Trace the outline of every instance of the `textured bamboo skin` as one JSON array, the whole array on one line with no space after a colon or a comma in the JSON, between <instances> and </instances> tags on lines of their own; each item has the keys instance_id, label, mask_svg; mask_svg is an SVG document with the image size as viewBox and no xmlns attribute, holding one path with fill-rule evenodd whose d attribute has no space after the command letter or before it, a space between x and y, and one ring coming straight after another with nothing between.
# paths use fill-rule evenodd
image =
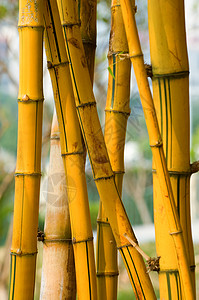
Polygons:
<instances>
[{"instance_id":1,"label":"textured bamboo skin","mask_svg":"<svg viewBox=\"0 0 199 300\"><path fill-rule=\"evenodd\" d=\"M145 68L135 20L134 13L135 15L135 10L129 0L121 0L122 11L129 47L129 52L133 65L141 98L142 103L149 135L149 139L153 155L162 196L163 206L164 212L167 217L167 221L169 225L169 234L173 237L173 241L175 245L175 253L179 259L177 260L185 296L185 299L194 299L194 291L191 279L186 250L179 218L175 204L170 180L166 164L166 160L164 155L161 136L152 97L150 91Z\"/></svg>"},{"instance_id":2,"label":"textured bamboo skin","mask_svg":"<svg viewBox=\"0 0 199 300\"><path fill-rule=\"evenodd\" d=\"M112 169L110 163L101 128L96 109L96 104L93 93L88 71L83 48L77 14L76 5L76 1L58 1L62 23L70 64L72 76L76 90L76 107L85 143L88 153L92 169L93 175L99 194L108 217L118 246L123 247L121 250L135 293L139 299L156 299L151 282L147 273L143 259L137 251L129 244L124 236L125 233L136 242L137 242L126 213L117 190Z\"/></svg>"},{"instance_id":3,"label":"textured bamboo skin","mask_svg":"<svg viewBox=\"0 0 199 300\"><path fill-rule=\"evenodd\" d=\"M51 132L50 161L50 166L48 174L48 189L46 207L46 212L44 233L45 235L43 249L43 256L42 273L41 286L40 299L46 300L49 299L59 299L63 300L66 299L71 300L76 299L75 267L71 234L71 230L67 195L67 191L63 161L61 155L59 131L56 113L54 113Z\"/></svg>"},{"instance_id":4,"label":"textured bamboo skin","mask_svg":"<svg viewBox=\"0 0 199 300\"><path fill-rule=\"evenodd\" d=\"M65 169L69 206L73 243L76 271L76 278L78 299L97 299L96 276L92 232L87 193L85 173L85 166L84 149L82 143L81 133L77 116L75 109L74 97L70 77L69 65L65 48L62 30L56 3L55 1L49 1L45 3L49 5L45 11L45 24L47 33L45 43L49 70L53 87L56 108L59 125L60 134L61 150Z\"/></svg>"},{"instance_id":5,"label":"textured bamboo skin","mask_svg":"<svg viewBox=\"0 0 199 300\"><path fill-rule=\"evenodd\" d=\"M190 130L189 111L189 70L186 43L184 12L184 2L179 0L174 3L162 1L154 1L149 1L149 28L151 55L153 74L153 96L159 124L161 131L166 159L175 201L182 227L188 259L192 277L193 286L195 287L194 256L191 230L190 209L190 140L189 132ZM161 299L186 299L182 291L181 282L172 238L166 234L169 230L166 215L162 212L161 193L156 172L153 173L154 182L154 217L156 232L156 245L158 256L161 256L159 277L160 287L160 295ZM159 18L155 17L158 12ZM167 248L171 249L168 254Z\"/></svg>"},{"instance_id":6,"label":"textured bamboo skin","mask_svg":"<svg viewBox=\"0 0 199 300\"><path fill-rule=\"evenodd\" d=\"M41 169L41 151L42 129L43 97L43 58L42 54L43 42L43 38L42 1L36 1L32 4L22 0L19 3L19 24L20 58L20 71L18 101L18 134L17 161L15 177L15 197L14 210L13 233L11 252L11 271L9 299L31 300L34 296L34 289L37 247L37 235L39 202L39 196Z\"/></svg>"},{"instance_id":7,"label":"textured bamboo skin","mask_svg":"<svg viewBox=\"0 0 199 300\"><path fill-rule=\"evenodd\" d=\"M85 53L85 54L92 84L93 83L94 73L95 52L96 48L96 18L97 0L90 0L92 1L84 0L78 0L79 11L81 24L81 35Z\"/></svg>"},{"instance_id":8,"label":"textured bamboo skin","mask_svg":"<svg viewBox=\"0 0 199 300\"><path fill-rule=\"evenodd\" d=\"M106 107L105 132L104 136L113 172L115 173L115 179L120 198L122 193L122 185L124 170L124 150L126 130L128 116L130 113L129 103L130 99L130 79L131 63L128 57L128 46L121 12L120 1L116 0L112 0L111 15L112 17L108 59L113 76L109 73L107 100ZM101 202L100 200L100 206L97 226L97 269L98 295L98 299L117 299L117 278L118 274L117 257L117 246L112 231Z\"/></svg>"}]
</instances>

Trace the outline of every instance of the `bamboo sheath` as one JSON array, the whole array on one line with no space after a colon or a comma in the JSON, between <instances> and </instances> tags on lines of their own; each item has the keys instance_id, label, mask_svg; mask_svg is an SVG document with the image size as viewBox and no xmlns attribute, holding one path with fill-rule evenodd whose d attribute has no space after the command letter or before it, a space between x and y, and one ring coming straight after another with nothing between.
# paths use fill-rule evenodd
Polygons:
<instances>
[{"instance_id":1,"label":"bamboo sheath","mask_svg":"<svg viewBox=\"0 0 199 300\"><path fill-rule=\"evenodd\" d=\"M85 170L85 160L84 149L82 143L82 138L73 98L73 93L69 70L69 63L67 58L59 15L56 2L52 1L46 1L45 18L46 37L45 44L49 70L53 87L56 108L59 125L61 147L61 151L65 168L70 217L71 222L72 238L75 261L77 289L78 299L96 299L97 297L95 265L92 232L86 185Z\"/></svg>"},{"instance_id":2,"label":"bamboo sheath","mask_svg":"<svg viewBox=\"0 0 199 300\"><path fill-rule=\"evenodd\" d=\"M41 286L40 299L52 300L57 299L61 300L66 299L71 300L76 299L76 294L75 271L73 250L71 234L71 230L69 212L65 174L63 162L61 155L59 130L56 113L54 111L51 133L50 158L50 166L48 174L48 186L46 198L46 212L44 233L43 256L42 273Z\"/></svg>"},{"instance_id":3,"label":"bamboo sheath","mask_svg":"<svg viewBox=\"0 0 199 300\"><path fill-rule=\"evenodd\" d=\"M77 111L85 143L90 161L94 179L101 199L112 228L116 241L126 265L131 281L137 299L154 299L156 298L142 257L133 246L129 244L124 236L125 233L137 243L136 239L117 190L109 159L96 109L96 104L93 93L85 58L81 37L77 14L76 1L58 1L64 35L68 53L73 81L76 89L75 99Z\"/></svg>"},{"instance_id":4,"label":"bamboo sheath","mask_svg":"<svg viewBox=\"0 0 199 300\"><path fill-rule=\"evenodd\" d=\"M186 43L184 12L184 2L178 0L173 3L169 2L153 0L149 2L149 27L151 56L153 72L153 98L163 141L164 150L175 202L182 226L185 245L192 277L193 286L195 287L194 256L191 230L190 211L190 140L189 131L190 133L189 109L189 70ZM167 234L169 230L168 226L167 217L162 211L161 194L157 175L154 169L153 177L154 179L154 217L156 232L156 244L158 256L161 256L159 277L160 287L160 297L166 299L186 299L182 292L181 281L179 277L179 272L172 237ZM156 18L158 12L160 18ZM171 249L168 254L167 248Z\"/></svg>"},{"instance_id":5,"label":"bamboo sheath","mask_svg":"<svg viewBox=\"0 0 199 300\"><path fill-rule=\"evenodd\" d=\"M194 299L194 291L191 279L186 250L181 226L174 199L170 180L166 164L166 161L163 150L163 145L152 97L151 94L144 65L143 56L139 40L134 14L135 14L135 10L132 4L129 0L121 0L121 4L124 22L128 41L130 55L133 65L143 107L149 136L150 145L152 150L154 162L155 165L161 191L163 204L164 213L167 217L169 231L166 233L172 236L175 247L175 251L184 293L186 299Z\"/></svg>"},{"instance_id":6,"label":"bamboo sheath","mask_svg":"<svg viewBox=\"0 0 199 300\"><path fill-rule=\"evenodd\" d=\"M124 149L127 121L130 111L129 105L130 97L130 79L131 63L128 57L128 48L120 4L119 0L113 0L111 7L111 30L109 44L109 55L108 53L109 66L113 74L109 74L108 90L106 107L105 132L104 137L108 152L112 169L115 174L115 180L119 195L121 198L122 190L122 185L124 170ZM109 223L101 201L100 202L100 206L97 224L97 266L98 299L117 299L117 278L118 274L117 257L117 246Z\"/></svg>"},{"instance_id":7,"label":"bamboo sheath","mask_svg":"<svg viewBox=\"0 0 199 300\"><path fill-rule=\"evenodd\" d=\"M13 233L11 252L10 283L9 299L30 300L34 298L34 291L37 245L37 234L38 220L41 167L42 118L43 108L43 58L42 54L43 42L43 1L39 0L30 3L25 0L19 0L19 21L18 25L19 31L20 57L20 71L19 82L18 105L18 135L17 158L15 177L15 195L14 210Z\"/></svg>"}]
</instances>

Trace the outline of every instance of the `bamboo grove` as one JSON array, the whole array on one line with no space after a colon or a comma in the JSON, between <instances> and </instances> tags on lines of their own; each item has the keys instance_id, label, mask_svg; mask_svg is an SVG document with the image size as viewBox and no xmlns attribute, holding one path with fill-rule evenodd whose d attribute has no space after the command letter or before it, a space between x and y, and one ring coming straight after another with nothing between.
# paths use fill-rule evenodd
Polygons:
<instances>
[{"instance_id":1,"label":"bamboo grove","mask_svg":"<svg viewBox=\"0 0 199 300\"><path fill-rule=\"evenodd\" d=\"M13 230L11 253L9 300L33 300L36 271L37 239L43 242L43 257L40 299L60 299L117 300L118 280L118 251L123 261L136 299L157 299L147 268L152 272L158 272L159 280L160 299L187 300L196 299L195 284L195 267L190 214L190 178L193 170L190 165L189 70L186 41L184 6L183 0L169 1L149 0L148 5L149 33L151 60L151 68L145 65L135 19L137 8L133 0L112 0L110 6L111 22L108 57L109 70L108 87L105 112L105 126L104 135L100 123L93 91L95 59L97 0L19 0L19 24L20 72L18 102L18 137ZM147 128L153 159L153 199L157 257L151 259L140 248L122 201L122 191L124 172L124 152L127 121L130 114L130 85L132 67L135 74ZM43 97L43 44L45 48L48 69L52 84L55 106L50 139L50 165L48 175L48 184L49 192L55 179L58 184L59 196L47 192L46 211L44 233L38 232L38 222L41 167ZM97 240L94 244L85 171L86 155L89 159L93 176L99 196L99 211L97 221ZM149 74L152 80L152 93L148 81Z\"/></svg>"}]
</instances>

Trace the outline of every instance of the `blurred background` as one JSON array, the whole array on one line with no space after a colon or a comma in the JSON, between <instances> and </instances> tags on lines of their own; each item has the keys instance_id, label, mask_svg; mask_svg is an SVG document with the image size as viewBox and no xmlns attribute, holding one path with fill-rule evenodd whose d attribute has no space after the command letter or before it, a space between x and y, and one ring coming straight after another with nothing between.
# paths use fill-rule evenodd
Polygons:
<instances>
[{"instance_id":1,"label":"blurred background","mask_svg":"<svg viewBox=\"0 0 199 300\"><path fill-rule=\"evenodd\" d=\"M19 65L18 32L17 28L18 16L18 0L1 0L0 9L0 300L7 299L7 294L9 278L9 256L12 232L12 222L14 195L14 174L16 158L17 140L17 102ZM126 173L124 177L123 200L124 204L141 246L149 256L155 256L154 228L153 223L153 205L152 201L153 195L151 170L152 166L152 158L142 109L132 69L131 92L131 113L128 122L125 151L125 165ZM199 4L197 0L185 0L186 16L187 40L190 65L190 102L191 124L191 163L199 159L199 37ZM107 59L110 25L110 0L100 0L98 4L97 41L94 91L102 127L104 127L104 112L108 82L108 63ZM46 197L43 192L46 188L46 179L49 163L49 138L53 111L54 107L51 84L48 72L47 73L45 54L44 55L44 94L45 100L44 105L43 128L42 173L39 225L41 231L44 226ZM191 180L191 209L193 228L193 235L196 255L197 275L198 279L199 248L199 231L197 227L199 223L199 174L193 174ZM141 42L146 63L150 63L149 43L148 38L147 0L140 0L136 17ZM96 231L96 221L99 203L99 197L93 180L89 162L87 162L86 169L91 215L93 230ZM120 258L119 291L118 299L132 299L132 290L125 270ZM37 274L35 299L39 299L42 256L42 242L38 246ZM158 281L157 276L153 275L154 286L158 295ZM198 293L199 288L197 284Z\"/></svg>"}]
</instances>

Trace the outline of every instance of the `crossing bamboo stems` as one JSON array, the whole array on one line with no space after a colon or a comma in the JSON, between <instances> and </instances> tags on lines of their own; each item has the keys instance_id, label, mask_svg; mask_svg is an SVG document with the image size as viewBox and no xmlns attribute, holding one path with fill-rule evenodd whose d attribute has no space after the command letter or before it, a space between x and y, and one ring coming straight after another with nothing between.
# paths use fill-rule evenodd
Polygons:
<instances>
[{"instance_id":1,"label":"crossing bamboo stems","mask_svg":"<svg viewBox=\"0 0 199 300\"><path fill-rule=\"evenodd\" d=\"M77 289L78 299L97 299L96 278L92 232L85 175L85 160L84 149L82 143L82 138L76 111L75 106L72 85L70 78L69 63L67 57L59 15L56 2L52 1L46 1L44 20L46 31L46 37L45 44L49 70L53 87L55 103L59 125L61 148L61 152L64 164L66 176L66 182L69 205L70 218L71 222L72 238L75 261Z\"/></svg>"},{"instance_id":2,"label":"crossing bamboo stems","mask_svg":"<svg viewBox=\"0 0 199 300\"><path fill-rule=\"evenodd\" d=\"M43 0L37 0L33 2L28 2L24 0L19 0L19 21L18 25L19 31L20 57L20 71L19 82L18 105L18 135L17 158L15 177L15 197L14 210L13 233L11 252L11 269L9 299L22 300L34 298L34 291L37 245L37 237L40 183L41 169L41 153L42 131L43 95Z\"/></svg>"},{"instance_id":3,"label":"crossing bamboo stems","mask_svg":"<svg viewBox=\"0 0 199 300\"><path fill-rule=\"evenodd\" d=\"M168 233L172 236L175 247L175 252L182 282L185 299L194 299L194 291L191 279L187 256L186 249L182 233L182 230L174 199L170 180L167 168L166 161L163 150L163 145L152 97L151 94L144 65L143 56L139 40L135 19L135 8L129 0L121 0L122 11L127 37L129 48L129 53L132 61L139 90L149 136L149 140L153 155L154 162L158 178L162 196L163 206L164 212L167 217L169 231Z\"/></svg>"},{"instance_id":4,"label":"crossing bamboo stems","mask_svg":"<svg viewBox=\"0 0 199 300\"><path fill-rule=\"evenodd\" d=\"M194 257L190 217L190 134L189 105L189 70L186 43L185 23L184 16L184 2L178 0L174 3L161 1L159 2L155 1L149 1L149 27L151 56L153 72L153 97L164 146L164 151L174 196L175 204L177 208L183 231L183 235L191 273L193 286L195 286L194 261ZM160 287L160 297L165 298L169 291L172 298L176 298L185 299L181 292L181 282L172 238L165 233L168 232L168 225L166 215L159 213L162 207L158 177L154 169L153 177L154 179L154 219L156 231L156 244L158 256L161 256L159 277ZM159 18L155 17L158 12ZM166 251L169 246L170 252Z\"/></svg>"},{"instance_id":5,"label":"crossing bamboo stems","mask_svg":"<svg viewBox=\"0 0 199 300\"><path fill-rule=\"evenodd\" d=\"M44 300L51 299L72 299L70 300L76 299L76 294L75 271L73 250L71 234L71 230L67 195L67 191L63 161L61 156L60 141L60 137L56 113L55 111L53 119L51 133L50 160L50 167L48 173L48 185L46 199L46 210L44 234L43 255L42 273L41 286L40 299Z\"/></svg>"},{"instance_id":6,"label":"crossing bamboo stems","mask_svg":"<svg viewBox=\"0 0 199 300\"><path fill-rule=\"evenodd\" d=\"M76 1L58 1L61 18L65 40L69 59L73 82L76 89L76 96L75 98L77 111L85 143L90 161L94 179L105 210L110 222L117 244L120 249L123 258L128 271L129 275L135 294L138 299L156 299L150 279L146 271L146 267L142 258L138 252L127 241L124 236L125 233L137 243L137 242L118 192L116 186L107 151L96 108L96 103L94 97L87 67L85 63L85 57L78 20Z\"/></svg>"},{"instance_id":7,"label":"crossing bamboo stems","mask_svg":"<svg viewBox=\"0 0 199 300\"><path fill-rule=\"evenodd\" d=\"M111 17L112 17L110 38L109 43L109 52L108 57L110 71L109 76L107 100L106 107L105 132L104 136L113 172L115 173L115 180L120 197L122 193L122 185L124 170L124 150L127 120L130 113L129 103L130 97L130 77L131 63L128 54L128 46L121 12L120 1L116 0L113 0L111 7ZM118 274L117 257L117 248L113 234L101 201L100 202L100 206L97 225L97 265L98 299L117 299L117 278Z\"/></svg>"}]
</instances>

